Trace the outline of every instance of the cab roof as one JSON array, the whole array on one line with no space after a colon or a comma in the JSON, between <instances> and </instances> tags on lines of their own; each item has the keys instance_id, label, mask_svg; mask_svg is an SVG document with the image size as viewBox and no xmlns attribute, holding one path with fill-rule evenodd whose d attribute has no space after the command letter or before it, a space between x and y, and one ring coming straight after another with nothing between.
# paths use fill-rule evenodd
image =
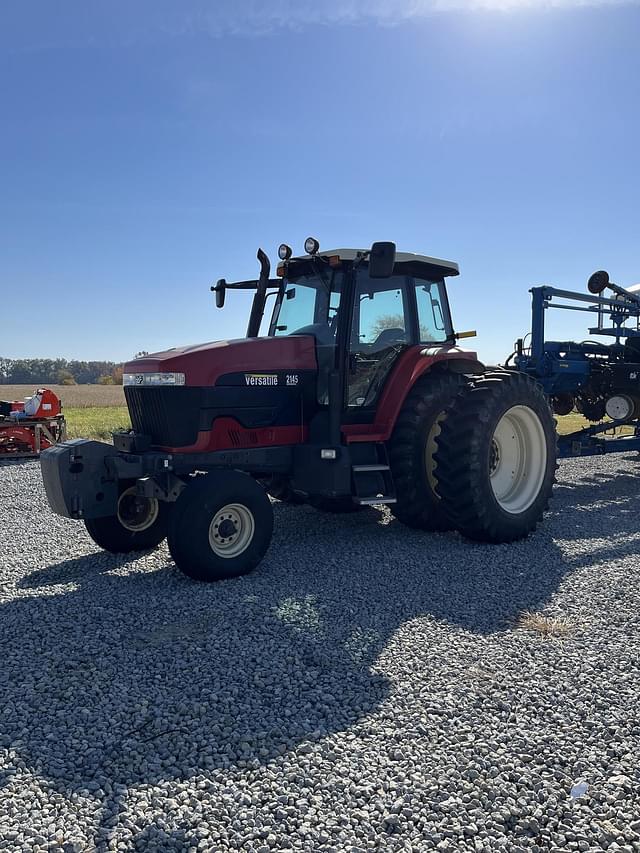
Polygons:
<instances>
[{"instance_id":1,"label":"cab roof","mask_svg":"<svg viewBox=\"0 0 640 853\"><path fill-rule=\"evenodd\" d=\"M419 277L442 277L459 275L459 268L456 262L436 258L418 254L403 252L396 252L396 260L394 273L412 275ZM292 262L310 261L315 257L322 257L339 256L342 261L354 261L361 253L370 251L367 249L340 248L320 251L314 256L307 254L290 258Z\"/></svg>"}]
</instances>

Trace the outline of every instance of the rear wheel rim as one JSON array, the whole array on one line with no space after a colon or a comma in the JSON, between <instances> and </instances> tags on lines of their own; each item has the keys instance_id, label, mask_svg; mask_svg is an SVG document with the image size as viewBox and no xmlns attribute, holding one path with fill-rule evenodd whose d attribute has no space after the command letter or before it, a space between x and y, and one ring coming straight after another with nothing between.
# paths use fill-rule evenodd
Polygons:
<instances>
[{"instance_id":1,"label":"rear wheel rim","mask_svg":"<svg viewBox=\"0 0 640 853\"><path fill-rule=\"evenodd\" d=\"M544 480L547 460L547 444L543 425L538 415L529 406L519 405L508 409L499 420L493 433L489 456L489 469L491 486L495 499L504 511L513 514L521 514L531 507L539 495Z\"/></svg>"},{"instance_id":2,"label":"rear wheel rim","mask_svg":"<svg viewBox=\"0 0 640 853\"><path fill-rule=\"evenodd\" d=\"M236 503L232 503L224 506L215 513L209 528L209 542L211 549L217 556L227 559L236 557L243 553L249 546L254 536L255 530L255 522L254 517L250 510L244 505Z\"/></svg>"},{"instance_id":3,"label":"rear wheel rim","mask_svg":"<svg viewBox=\"0 0 640 853\"><path fill-rule=\"evenodd\" d=\"M141 532L151 527L158 518L159 510L159 501L155 498L148 498L138 495L135 486L131 486L120 494L117 507L117 516L120 523L124 528L132 532Z\"/></svg>"}]
</instances>

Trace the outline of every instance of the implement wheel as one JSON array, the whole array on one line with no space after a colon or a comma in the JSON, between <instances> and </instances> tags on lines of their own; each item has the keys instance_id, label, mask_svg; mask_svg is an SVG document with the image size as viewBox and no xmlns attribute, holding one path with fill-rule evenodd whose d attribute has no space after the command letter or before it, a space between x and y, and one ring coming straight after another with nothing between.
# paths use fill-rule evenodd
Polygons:
<instances>
[{"instance_id":1,"label":"implement wheel","mask_svg":"<svg viewBox=\"0 0 640 853\"><path fill-rule=\"evenodd\" d=\"M393 515L408 526L428 530L449 530L453 526L436 490L435 460L436 440L446 419L448 409L467 382L463 375L451 373L429 374L417 381L404 402L388 446L389 460L396 489L397 503L389 506Z\"/></svg>"},{"instance_id":2,"label":"implement wheel","mask_svg":"<svg viewBox=\"0 0 640 853\"><path fill-rule=\"evenodd\" d=\"M195 477L183 491L176 503L169 522L168 544L171 555L180 571L194 579L207 582L235 577L252 571L261 560L269 547L273 529L273 512L271 503L263 487L248 475L234 471L223 471Z\"/></svg>"},{"instance_id":3,"label":"implement wheel","mask_svg":"<svg viewBox=\"0 0 640 853\"><path fill-rule=\"evenodd\" d=\"M547 399L540 385L523 373L502 371L488 373L476 379L452 406L437 441L436 464L437 487L452 521L462 534L474 540L498 543L521 539L534 530L547 508L555 478L557 442L554 419Z\"/></svg>"},{"instance_id":4,"label":"implement wheel","mask_svg":"<svg viewBox=\"0 0 640 853\"><path fill-rule=\"evenodd\" d=\"M118 500L116 515L85 520L85 526L90 536L97 545L107 551L114 553L127 553L138 550L148 550L156 547L164 540L167 534L169 511L169 505L154 498L141 497L137 495L135 483L123 484Z\"/></svg>"}]
</instances>

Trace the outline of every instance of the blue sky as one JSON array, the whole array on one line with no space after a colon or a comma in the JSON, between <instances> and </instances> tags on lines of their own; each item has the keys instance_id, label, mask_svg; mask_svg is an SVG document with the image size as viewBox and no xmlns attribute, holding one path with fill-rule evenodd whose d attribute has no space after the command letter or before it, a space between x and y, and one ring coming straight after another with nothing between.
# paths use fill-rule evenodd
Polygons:
<instances>
[{"instance_id":1,"label":"blue sky","mask_svg":"<svg viewBox=\"0 0 640 853\"><path fill-rule=\"evenodd\" d=\"M3 3L0 12L0 295L0 355L125 359L138 350L243 335L248 308L243 294L230 294L224 312L216 311L208 286L215 280L254 277L258 244L273 255L282 240L300 249L307 234L318 236L322 246L367 246L374 240L395 239L398 248L458 260L462 275L451 281L450 293L457 329L478 329L477 350L488 361L502 360L530 325L529 286L542 283L581 289L591 271L605 266L620 284L640 281L639 255L640 3L498 0L353 0L252 2L154 0ZM564 325L551 328L563 337L587 337L581 317L556 311Z\"/></svg>"}]
</instances>

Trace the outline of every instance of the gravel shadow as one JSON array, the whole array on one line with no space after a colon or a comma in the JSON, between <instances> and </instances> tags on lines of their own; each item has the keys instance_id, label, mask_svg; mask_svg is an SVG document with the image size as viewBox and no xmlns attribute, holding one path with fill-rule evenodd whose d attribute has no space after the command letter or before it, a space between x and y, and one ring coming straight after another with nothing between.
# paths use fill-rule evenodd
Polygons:
<instances>
[{"instance_id":1,"label":"gravel shadow","mask_svg":"<svg viewBox=\"0 0 640 853\"><path fill-rule=\"evenodd\" d=\"M590 537L604 523L618 535L636 531L637 476L616 477L617 507L593 509L594 483L587 481L558 487L553 510L540 530L526 541L497 547L466 542L458 534L427 534L409 530L378 509L347 516L326 515L309 508L276 504L276 530L272 547L263 564L250 576L210 586L193 583L177 572L164 550L126 558L86 551L93 546L81 537L79 554L26 574L18 587L21 596L0 605L0 688L3 699L0 744L18 756L15 774L28 767L63 794L78 793L104 801L103 836L118 810L117 790L210 772L258 766L349 726L383 705L393 685L376 671L376 659L397 630L416 617L446 624L463 638L506 630L521 611L542 609L566 574L588 564L590 553L566 559L554 539Z\"/></svg>"}]
</instances>

